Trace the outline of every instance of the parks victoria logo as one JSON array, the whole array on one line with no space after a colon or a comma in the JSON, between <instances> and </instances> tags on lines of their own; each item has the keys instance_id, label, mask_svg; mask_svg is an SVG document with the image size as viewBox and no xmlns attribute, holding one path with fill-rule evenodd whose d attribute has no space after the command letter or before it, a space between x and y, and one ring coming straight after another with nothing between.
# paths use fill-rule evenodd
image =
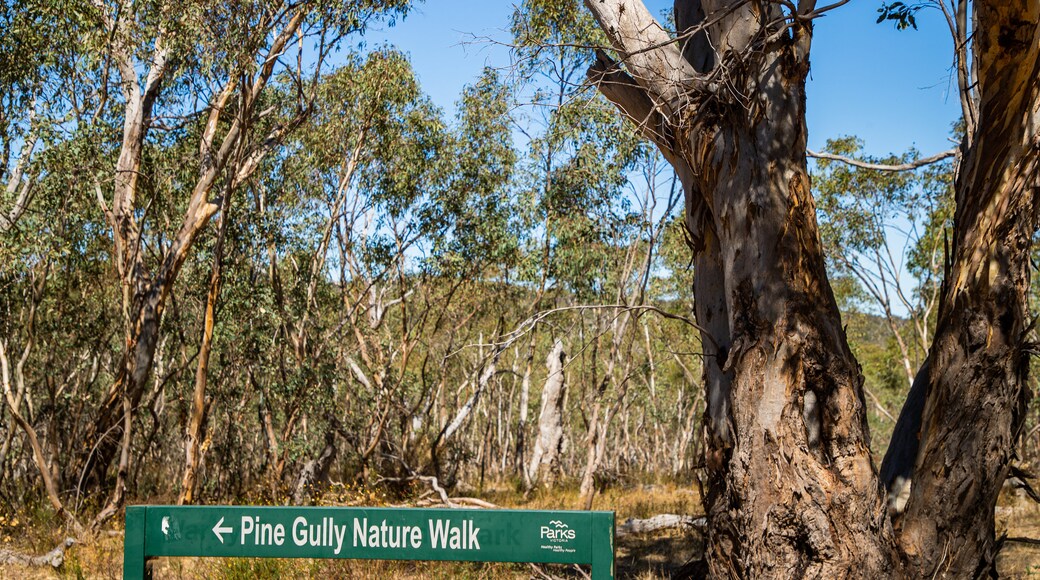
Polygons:
<instances>
[{"instance_id":1,"label":"parks victoria logo","mask_svg":"<svg viewBox=\"0 0 1040 580\"><path fill-rule=\"evenodd\" d=\"M561 553L572 553L576 551L572 544L576 538L576 531L560 520L552 520L546 525L540 526L539 535L541 543L540 547L544 550Z\"/></svg>"}]
</instances>

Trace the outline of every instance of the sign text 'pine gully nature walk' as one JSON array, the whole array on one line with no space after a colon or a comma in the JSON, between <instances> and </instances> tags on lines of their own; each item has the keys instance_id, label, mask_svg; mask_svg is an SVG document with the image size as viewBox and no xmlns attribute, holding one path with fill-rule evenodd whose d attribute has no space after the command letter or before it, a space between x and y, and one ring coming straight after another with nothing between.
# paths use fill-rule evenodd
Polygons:
<instances>
[{"instance_id":1,"label":"sign text 'pine gully nature walk'","mask_svg":"<svg viewBox=\"0 0 1040 580\"><path fill-rule=\"evenodd\" d=\"M147 578L146 560L156 557L235 557L324 558L555 563L591 565L593 580L614 578L614 512L384 508L203 506L132 506L127 508L124 556L124 578Z\"/></svg>"}]
</instances>

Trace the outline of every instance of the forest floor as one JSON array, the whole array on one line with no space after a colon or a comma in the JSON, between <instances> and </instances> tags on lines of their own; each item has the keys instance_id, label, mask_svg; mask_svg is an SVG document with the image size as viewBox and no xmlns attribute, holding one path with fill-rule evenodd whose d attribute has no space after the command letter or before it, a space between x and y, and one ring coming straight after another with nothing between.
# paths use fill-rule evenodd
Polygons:
<instances>
[{"instance_id":1,"label":"forest floor","mask_svg":"<svg viewBox=\"0 0 1040 580\"><path fill-rule=\"evenodd\" d=\"M371 580L393 578L421 580L449 579L550 578L586 578L587 571L571 566L434 562L392 562L380 561L180 558L157 560L153 568L155 579L187 579L210 578L241 579L266 578L310 578ZM673 528L645 534L629 534L617 539L617 577L645 580L670 577L685 564L697 559L703 548L703 536L695 529ZM1002 578L1040 578L1040 546L1021 539L1040 538L1040 506L1017 492L1002 494L997 510L997 535L1007 533L1009 538L997 561ZM64 565L60 569L0 566L0 577L27 580L39 578L120 578L122 570L122 533L119 525L89 542L75 545L67 551ZM703 513L698 492L666 484L616 487L597 494L594 509L615 510L619 526L629 518L645 518L664 513L699 516ZM0 547L30 554L43 554L61 542L62 531L47 526L45 521L30 522L26 519L0 520ZM577 503L577 491L571 490L533 494L527 498L509 488L470 494L503 507L527 509L573 509ZM366 505L390 505L378 495L368 494ZM349 502L332 500L321 503L331 505L357 505L356 496Z\"/></svg>"}]
</instances>

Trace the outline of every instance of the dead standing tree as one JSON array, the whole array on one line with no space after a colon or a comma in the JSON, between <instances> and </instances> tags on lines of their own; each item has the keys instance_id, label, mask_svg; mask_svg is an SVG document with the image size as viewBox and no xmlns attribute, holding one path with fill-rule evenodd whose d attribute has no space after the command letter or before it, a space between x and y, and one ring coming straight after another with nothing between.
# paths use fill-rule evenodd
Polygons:
<instances>
[{"instance_id":1,"label":"dead standing tree","mask_svg":"<svg viewBox=\"0 0 1040 580\"><path fill-rule=\"evenodd\" d=\"M563 416L566 384L564 369L567 357L562 341L557 340L545 361L548 373L542 393L541 406L538 425L538 433L529 466L525 473L525 488L530 489L543 480L551 487L564 441L564 427Z\"/></svg>"},{"instance_id":2,"label":"dead standing tree","mask_svg":"<svg viewBox=\"0 0 1040 580\"><path fill-rule=\"evenodd\" d=\"M993 505L1005 475L1020 412L1026 369L1024 320L1029 241L1035 228L1040 1L975 2L975 59L982 105L972 121L958 187L955 239L929 365L923 371L930 379L913 490L898 538L883 508L884 495L869 454L861 376L849 349L826 275L806 170L804 88L814 17L845 2L817 9L815 2L676 1L677 41L655 21L639 0L585 0L618 54L619 63L602 51L589 77L664 152L684 184L695 269L695 309L706 352L705 375L708 391L706 462L711 487L705 501L710 523L706 556L712 575L738 577L806 576L871 577L989 574L993 565Z\"/></svg>"}]
</instances>

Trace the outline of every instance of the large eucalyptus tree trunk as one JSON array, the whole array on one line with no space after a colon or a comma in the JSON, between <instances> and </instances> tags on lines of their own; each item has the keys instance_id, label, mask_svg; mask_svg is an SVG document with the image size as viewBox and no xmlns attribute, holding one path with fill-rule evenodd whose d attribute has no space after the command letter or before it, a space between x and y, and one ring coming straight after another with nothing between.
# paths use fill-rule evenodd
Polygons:
<instances>
[{"instance_id":1,"label":"large eucalyptus tree trunk","mask_svg":"<svg viewBox=\"0 0 1040 580\"><path fill-rule=\"evenodd\" d=\"M706 461L711 483L706 503L709 515L708 564L714 576L963 577L995 575L993 510L1023 418L1027 393L1026 293L1029 285L1029 249L1036 230L1040 133L1040 0L976 0L972 19L966 1L957 0L951 22L965 41L957 43L958 73L968 130L957 187L954 241L942 291L937 332L926 363L918 373L884 464L885 482L902 487L892 506L904 510L894 534L870 459L859 368L850 354L824 270L805 164L804 86L813 19L821 13L814 2L766 3L731 0L676 0L679 47L637 0L586 0L623 64L602 53L589 75L602 91L658 145L680 175L687 193L687 218L695 260L695 308L704 343L708 397ZM974 60L964 55L971 19Z\"/></svg>"},{"instance_id":2,"label":"large eucalyptus tree trunk","mask_svg":"<svg viewBox=\"0 0 1040 580\"><path fill-rule=\"evenodd\" d=\"M861 374L849 348L826 274L806 167L805 80L808 70L813 2L800 2L797 14L785 13L780 4L724 0L676 2L676 19L682 39L681 50L638 0L585 0L625 67L602 53L589 75L602 91L655 142L676 169L685 187L688 225L695 258L695 310L707 357L704 370L708 393L706 461L710 483L705 503L710 521L707 558L712 575L734 577L888 577L896 569L895 544L884 508L884 497L870 457ZM690 28L707 21L705 30Z\"/></svg>"},{"instance_id":3,"label":"large eucalyptus tree trunk","mask_svg":"<svg viewBox=\"0 0 1040 580\"><path fill-rule=\"evenodd\" d=\"M919 377L921 405L909 400L901 415L897 436L921 447L911 454L894 445L885 460L886 471L912 480L905 511L901 517L900 543L914 577L965 577L995 575L994 509L999 491L1007 475L1015 441L1022 426L1028 398L1027 294L1030 282L1030 250L1037 223L1037 196L1040 190L1040 0L991 0L975 2L974 58L980 99L977 129L969 138L956 185L956 212L950 263L944 281L936 333L928 360ZM907 458L916 459L911 470Z\"/></svg>"},{"instance_id":4,"label":"large eucalyptus tree trunk","mask_svg":"<svg viewBox=\"0 0 1040 580\"><path fill-rule=\"evenodd\" d=\"M708 256L698 260L696 295L698 320L717 323L719 329L702 339L718 343L715 360L706 366L709 388L708 472L710 485L706 505L711 522L707 555L714 574L754 577L802 576L839 577L870 571L875 575L890 569L890 538L877 479L871 461L860 370L850 350L826 276L805 165L804 98L800 82L774 63L760 79L758 102L751 103L750 117L739 110L729 112L726 125L701 134L709 140L704 158L692 160L697 172L688 179L691 196L706 207L691 219L690 228Z\"/></svg>"}]
</instances>

